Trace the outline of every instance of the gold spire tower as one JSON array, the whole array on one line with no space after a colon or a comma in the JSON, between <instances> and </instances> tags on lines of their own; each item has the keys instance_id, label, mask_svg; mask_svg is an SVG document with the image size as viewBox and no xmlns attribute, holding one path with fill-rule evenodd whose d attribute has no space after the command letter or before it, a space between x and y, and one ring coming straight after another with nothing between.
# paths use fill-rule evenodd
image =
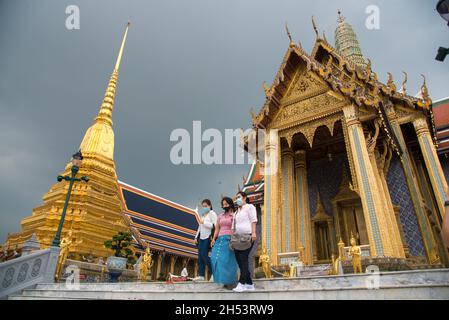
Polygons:
<instances>
[{"instance_id":1,"label":"gold spire tower","mask_svg":"<svg viewBox=\"0 0 449 320\"><path fill-rule=\"evenodd\" d=\"M335 31L335 47L340 54L347 60L352 62L357 65L363 68L367 65L365 60L362 54L360 46L355 33L351 25L346 22L340 11L338 11L338 24Z\"/></svg>"},{"instance_id":2,"label":"gold spire tower","mask_svg":"<svg viewBox=\"0 0 449 320\"><path fill-rule=\"evenodd\" d=\"M122 57L130 23L126 27L119 53L98 114L86 132L80 146L84 159L78 174L89 176L89 184L74 183L63 229L63 237L72 229L72 244L70 252L74 258L79 258L83 255L91 254L98 257L107 257L111 252L103 246L104 241L108 240L119 231L129 230L123 214L120 201L114 159L114 137L112 116L115 98L120 63ZM11 246L21 246L34 232L42 247L48 247L51 243L56 231L61 215L64 202L68 187L68 182L64 181L55 183L43 197L44 204L33 209L32 215L23 219L21 223L23 230L19 233L10 235L7 241ZM71 163L67 163L63 175L70 175Z\"/></svg>"}]
</instances>

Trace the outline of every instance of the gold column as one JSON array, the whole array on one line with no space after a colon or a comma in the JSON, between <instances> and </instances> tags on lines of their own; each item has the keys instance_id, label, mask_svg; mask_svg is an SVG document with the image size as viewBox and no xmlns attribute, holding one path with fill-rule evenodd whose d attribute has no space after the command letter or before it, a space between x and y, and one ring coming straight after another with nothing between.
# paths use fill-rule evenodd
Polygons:
<instances>
[{"instance_id":1,"label":"gold column","mask_svg":"<svg viewBox=\"0 0 449 320\"><path fill-rule=\"evenodd\" d=\"M413 123L417 134L420 147L431 182L441 216L442 218L445 211L444 204L446 200L446 194L448 190L448 186L440 162L438 158L437 153L430 134L426 118L421 117L414 120Z\"/></svg>"},{"instance_id":2,"label":"gold column","mask_svg":"<svg viewBox=\"0 0 449 320\"><path fill-rule=\"evenodd\" d=\"M388 207L387 214L388 212L393 233L392 237L394 238L394 248L397 254L396 256L401 258L405 258L406 256L404 249L404 243L402 239L401 232L401 228L398 222L398 218L394 209L385 175L383 168L378 168L379 174L379 183L382 190L382 194L385 200L385 205L387 209Z\"/></svg>"},{"instance_id":3,"label":"gold column","mask_svg":"<svg viewBox=\"0 0 449 320\"><path fill-rule=\"evenodd\" d=\"M427 258L430 263L438 261L436 254L437 250L435 240L433 236L432 231L426 212L419 182L418 182L416 173L413 167L413 160L409 152L401 129L397 119L397 116L393 107L389 106L386 108L388 117L390 120L391 126L397 138L402 151L401 162L415 212L421 235L425 249Z\"/></svg>"},{"instance_id":4,"label":"gold column","mask_svg":"<svg viewBox=\"0 0 449 320\"><path fill-rule=\"evenodd\" d=\"M376 163L372 163L377 182L377 184L379 191L379 195L381 199L381 203L383 207L383 213L385 218L385 222L388 229L388 235L390 239L394 257L405 258L402 242L400 237L399 228L395 217L394 210L391 200L390 194L388 192L388 187L386 186L386 182L383 175L380 173Z\"/></svg>"},{"instance_id":5,"label":"gold column","mask_svg":"<svg viewBox=\"0 0 449 320\"><path fill-rule=\"evenodd\" d=\"M283 213L282 225L283 243L282 248L284 252L289 252L296 251L298 247L295 241L295 235L296 233L294 219L295 219L294 210L295 212L294 203L294 165L293 152L290 148L282 151L282 167L283 195L282 193L283 201Z\"/></svg>"},{"instance_id":6,"label":"gold column","mask_svg":"<svg viewBox=\"0 0 449 320\"><path fill-rule=\"evenodd\" d=\"M170 261L170 273L172 273L173 275L174 271L175 263L177 259L177 257L172 255Z\"/></svg>"},{"instance_id":7,"label":"gold column","mask_svg":"<svg viewBox=\"0 0 449 320\"><path fill-rule=\"evenodd\" d=\"M311 237L311 227L309 205L309 197L307 177L306 158L306 150L296 150L295 165L296 199L296 218L297 224L296 241L299 247L304 247L304 263L308 265L313 264L312 244Z\"/></svg>"},{"instance_id":8,"label":"gold column","mask_svg":"<svg viewBox=\"0 0 449 320\"><path fill-rule=\"evenodd\" d=\"M161 272L161 266L163 257L161 253L159 253L158 256L157 261L156 274L154 279L156 280L158 279Z\"/></svg>"},{"instance_id":9,"label":"gold column","mask_svg":"<svg viewBox=\"0 0 449 320\"><path fill-rule=\"evenodd\" d=\"M262 243L267 250L273 265L277 265L278 258L277 256L278 252L277 239L280 237L277 231L278 223L278 195L279 183L278 179L279 153L280 148L279 143L279 138L277 130L267 130L265 149L264 174L264 203L265 211L263 217Z\"/></svg>"},{"instance_id":10,"label":"gold column","mask_svg":"<svg viewBox=\"0 0 449 320\"><path fill-rule=\"evenodd\" d=\"M346 152L351 152L354 156L354 164L357 181L358 189L361 200L367 228L368 237L370 245L371 256L375 257L382 256L395 256L388 235L389 230L384 217L383 212L382 200L380 196L380 191L377 185L373 167L370 160L365 139L363 133L362 125L359 120L356 108L352 105L343 107L345 121L348 131L348 138L351 149Z\"/></svg>"},{"instance_id":11,"label":"gold column","mask_svg":"<svg viewBox=\"0 0 449 320\"><path fill-rule=\"evenodd\" d=\"M388 236L392 251L393 257L405 258L404 252L398 226L396 220L393 207L383 171L384 161L388 151L388 149L384 149L385 155L380 155L378 151L375 150L378 133L380 129L380 123L376 122L376 132L373 138L372 144L368 148L368 152L375 178L374 183L377 183L382 209L382 213L385 225L388 231L387 237ZM386 143L383 147L387 148Z\"/></svg>"}]
</instances>

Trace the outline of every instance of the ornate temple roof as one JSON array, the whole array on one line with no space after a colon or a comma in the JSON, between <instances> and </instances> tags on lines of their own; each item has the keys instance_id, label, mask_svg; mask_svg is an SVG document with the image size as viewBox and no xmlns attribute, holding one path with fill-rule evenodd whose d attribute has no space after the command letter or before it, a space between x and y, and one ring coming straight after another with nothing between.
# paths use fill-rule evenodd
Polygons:
<instances>
[{"instance_id":1,"label":"ornate temple roof","mask_svg":"<svg viewBox=\"0 0 449 320\"><path fill-rule=\"evenodd\" d=\"M194 239L197 231L199 218L195 210L186 207L153 194L119 181L120 195L123 207L123 212L129 221L129 225L134 236L135 246L138 250L142 250L149 243L151 250L162 251L188 257L195 258L197 254L197 249L194 243Z\"/></svg>"},{"instance_id":2,"label":"ornate temple roof","mask_svg":"<svg viewBox=\"0 0 449 320\"><path fill-rule=\"evenodd\" d=\"M261 163L258 161L253 161L252 166L251 164L250 170L247 177L243 179L243 186L240 191L244 191L247 194L251 204L263 203L264 183L264 179L261 169L262 171Z\"/></svg>"},{"instance_id":3,"label":"ornate temple roof","mask_svg":"<svg viewBox=\"0 0 449 320\"><path fill-rule=\"evenodd\" d=\"M280 109L281 100L287 92L290 84L293 80L296 71L299 65L305 65L307 72L312 73L325 83L328 91L332 91L339 96L344 97L348 102L360 107L374 108L379 111L379 105L388 102L400 104L412 110L419 110L431 119L431 107L432 102L428 94L426 83L421 86L422 95L420 98L409 95L406 90L406 80L404 80L402 90L397 90L390 73L385 84L380 82L376 73L372 70L370 60L364 61L355 34L350 25L345 22L340 22L336 31L336 43L339 49L333 47L325 38L320 36L314 23L315 32L317 36L315 44L311 54L306 53L299 42L298 46L291 41L280 67L271 86L265 88L266 100L258 114L252 113L253 127L266 128Z\"/></svg>"},{"instance_id":4,"label":"ornate temple roof","mask_svg":"<svg viewBox=\"0 0 449 320\"><path fill-rule=\"evenodd\" d=\"M438 145L438 154L449 154L449 97L447 97L442 99L438 100L433 103L433 109L435 125L437 133Z\"/></svg>"}]
</instances>

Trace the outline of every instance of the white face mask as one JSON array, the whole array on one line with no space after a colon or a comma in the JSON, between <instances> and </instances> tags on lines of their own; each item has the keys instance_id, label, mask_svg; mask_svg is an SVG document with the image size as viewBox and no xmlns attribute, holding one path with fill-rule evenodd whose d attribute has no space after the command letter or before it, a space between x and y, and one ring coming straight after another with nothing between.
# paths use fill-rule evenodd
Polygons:
<instances>
[{"instance_id":1,"label":"white face mask","mask_svg":"<svg viewBox=\"0 0 449 320\"><path fill-rule=\"evenodd\" d=\"M238 206L242 206L243 204L243 199L240 197L238 197L236 201L236 203Z\"/></svg>"}]
</instances>

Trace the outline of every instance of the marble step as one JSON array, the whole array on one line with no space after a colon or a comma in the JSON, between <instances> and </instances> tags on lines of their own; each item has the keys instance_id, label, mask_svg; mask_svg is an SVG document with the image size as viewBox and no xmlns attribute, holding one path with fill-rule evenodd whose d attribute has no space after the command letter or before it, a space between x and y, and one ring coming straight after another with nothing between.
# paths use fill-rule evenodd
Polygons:
<instances>
[{"instance_id":1,"label":"marble step","mask_svg":"<svg viewBox=\"0 0 449 320\"><path fill-rule=\"evenodd\" d=\"M323 288L327 289L354 288L365 288L371 283L377 284L381 287L391 286L432 284L437 285L449 285L449 269L433 269L429 270L418 270L408 271L386 272L375 274L353 274L333 276L318 276L294 278L257 279L253 281L258 289L269 290L317 289ZM170 284L163 282L147 282L143 283L137 282L109 283L79 283L79 290L84 291L109 291L113 290L118 291L194 291L219 291L224 290L220 284L202 281L200 282L182 282ZM37 285L36 289L45 290L65 290L67 287L65 283L44 284Z\"/></svg>"},{"instance_id":2,"label":"marble step","mask_svg":"<svg viewBox=\"0 0 449 320\"><path fill-rule=\"evenodd\" d=\"M437 285L416 285L414 286L405 286L387 287L379 289L353 288L348 288L285 290L258 290L251 292L236 293L231 291L199 291L195 292L187 291L158 291L154 292L148 291L92 291L48 290L40 290L32 289L24 290L21 295L14 295L9 297L10 300L29 300L52 299L62 300L63 299L103 299L126 300L228 300L236 299L241 300L277 300L326 299L349 299L353 300L362 299L449 299L449 286Z\"/></svg>"},{"instance_id":3,"label":"marble step","mask_svg":"<svg viewBox=\"0 0 449 320\"><path fill-rule=\"evenodd\" d=\"M293 278L258 279L254 281L257 290L253 292L237 293L224 289L221 285L211 282L188 282L168 284L166 282L81 283L78 288L72 290L64 283L47 283L39 284L33 289L24 290L21 294L11 295L9 299L130 299L149 299L153 300L162 299L204 299L208 300L235 299L372 299L449 299L449 269L431 269L427 270L419 270L388 272L384 272L377 274L352 274L333 276L320 276ZM374 284L376 289L372 289Z\"/></svg>"}]
</instances>

